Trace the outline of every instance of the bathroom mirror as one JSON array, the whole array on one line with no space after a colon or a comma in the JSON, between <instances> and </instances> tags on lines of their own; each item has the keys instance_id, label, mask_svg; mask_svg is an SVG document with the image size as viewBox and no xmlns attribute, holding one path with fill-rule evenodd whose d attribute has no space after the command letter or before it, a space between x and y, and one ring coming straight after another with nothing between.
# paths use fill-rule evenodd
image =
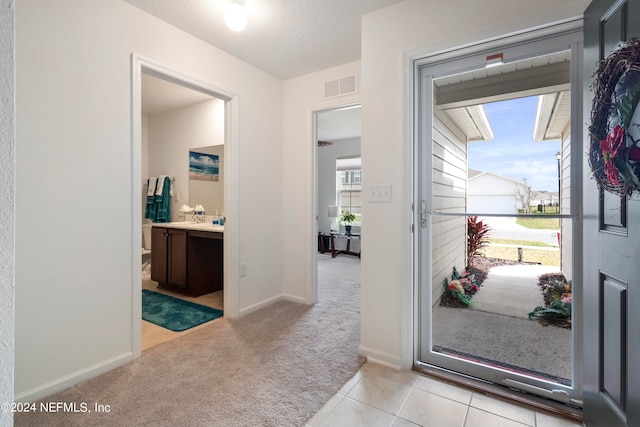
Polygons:
<instances>
[{"instance_id":1,"label":"bathroom mirror","mask_svg":"<svg viewBox=\"0 0 640 427\"><path fill-rule=\"evenodd\" d=\"M217 209L220 215L224 209L224 145L215 145L217 146L199 147L190 149L188 154L189 170L189 206L193 208L197 203L203 206L207 215L214 215Z\"/></svg>"}]
</instances>

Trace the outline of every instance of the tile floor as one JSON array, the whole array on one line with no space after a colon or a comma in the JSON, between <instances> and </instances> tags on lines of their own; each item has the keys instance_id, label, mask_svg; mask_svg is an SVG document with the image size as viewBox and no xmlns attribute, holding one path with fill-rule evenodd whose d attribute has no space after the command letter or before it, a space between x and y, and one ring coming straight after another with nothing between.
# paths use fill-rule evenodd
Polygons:
<instances>
[{"instance_id":1,"label":"tile floor","mask_svg":"<svg viewBox=\"0 0 640 427\"><path fill-rule=\"evenodd\" d=\"M378 364L367 362L353 378L308 422L306 427L342 426L357 427L395 426L460 427L505 427L509 426L554 427L578 427L582 425L571 421L508 402L446 383L411 371L398 371Z\"/></svg>"}]
</instances>

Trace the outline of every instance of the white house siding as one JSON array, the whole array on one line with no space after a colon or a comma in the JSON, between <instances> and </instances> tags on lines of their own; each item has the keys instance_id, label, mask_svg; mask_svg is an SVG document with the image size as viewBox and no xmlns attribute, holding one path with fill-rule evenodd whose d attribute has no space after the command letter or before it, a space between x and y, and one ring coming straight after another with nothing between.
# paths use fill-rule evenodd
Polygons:
<instances>
[{"instance_id":1,"label":"white house siding","mask_svg":"<svg viewBox=\"0 0 640 427\"><path fill-rule=\"evenodd\" d=\"M451 122L438 113L434 118L433 143L433 212L456 213L464 213L466 205L467 146L463 135L459 133ZM438 302L443 290L442 284L445 278L450 277L454 265L460 271L466 266L466 221L464 217L434 216L432 222L432 295L434 304Z\"/></svg>"}]
</instances>

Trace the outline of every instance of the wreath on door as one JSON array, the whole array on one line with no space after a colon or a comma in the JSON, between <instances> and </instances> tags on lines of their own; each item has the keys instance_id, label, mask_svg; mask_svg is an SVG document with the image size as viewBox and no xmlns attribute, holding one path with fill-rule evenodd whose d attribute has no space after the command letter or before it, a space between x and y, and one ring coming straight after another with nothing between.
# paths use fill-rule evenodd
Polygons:
<instances>
[{"instance_id":1,"label":"wreath on door","mask_svg":"<svg viewBox=\"0 0 640 427\"><path fill-rule=\"evenodd\" d=\"M592 86L594 93L591 116L590 135L589 162L593 175L600 187L609 192L622 196L630 196L640 191L640 109L636 109L640 98L640 39L634 38L625 42L621 42L601 64L594 75L595 79Z\"/></svg>"}]
</instances>

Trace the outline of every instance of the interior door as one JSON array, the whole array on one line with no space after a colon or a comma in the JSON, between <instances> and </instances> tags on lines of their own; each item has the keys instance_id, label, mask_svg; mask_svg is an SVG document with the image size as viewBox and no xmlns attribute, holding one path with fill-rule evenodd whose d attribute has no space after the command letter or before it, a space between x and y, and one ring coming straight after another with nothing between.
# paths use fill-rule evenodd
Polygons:
<instances>
[{"instance_id":1,"label":"interior door","mask_svg":"<svg viewBox=\"0 0 640 427\"><path fill-rule=\"evenodd\" d=\"M640 284L638 280L640 269L637 258L640 248L640 204L637 198L620 197L598 189L585 162L585 173L583 178L584 216L584 378L584 417L587 426L640 426L640 365L636 362L640 351L640 340L637 328L640 323ZM584 63L584 121L590 120L593 95L590 88L598 61L607 57L619 42L640 35L640 0L594 0L585 12L584 33L585 40ZM588 133L585 133L585 144L588 144Z\"/></svg>"}]
</instances>

